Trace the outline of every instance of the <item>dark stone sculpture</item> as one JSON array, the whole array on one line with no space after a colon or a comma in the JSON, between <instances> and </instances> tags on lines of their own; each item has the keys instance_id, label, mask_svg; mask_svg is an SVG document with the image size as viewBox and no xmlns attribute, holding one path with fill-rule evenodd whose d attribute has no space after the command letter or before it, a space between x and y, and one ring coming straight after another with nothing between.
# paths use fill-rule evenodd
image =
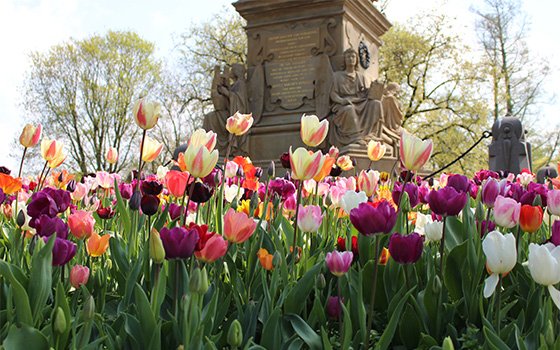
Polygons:
<instances>
[{"instance_id":1,"label":"dark stone sculpture","mask_svg":"<svg viewBox=\"0 0 560 350\"><path fill-rule=\"evenodd\" d=\"M545 183L547 179L554 178L558 177L558 173L557 169L551 166L546 166L539 169L536 174L537 180L537 182L543 184Z\"/></svg>"},{"instance_id":2,"label":"dark stone sculpture","mask_svg":"<svg viewBox=\"0 0 560 350\"><path fill-rule=\"evenodd\" d=\"M492 141L489 147L489 169L495 171L506 171L511 173L518 174L525 168L531 170L531 148L529 143L525 141L524 129L520 120L514 117L506 116L497 120L492 127Z\"/></svg>"}]
</instances>

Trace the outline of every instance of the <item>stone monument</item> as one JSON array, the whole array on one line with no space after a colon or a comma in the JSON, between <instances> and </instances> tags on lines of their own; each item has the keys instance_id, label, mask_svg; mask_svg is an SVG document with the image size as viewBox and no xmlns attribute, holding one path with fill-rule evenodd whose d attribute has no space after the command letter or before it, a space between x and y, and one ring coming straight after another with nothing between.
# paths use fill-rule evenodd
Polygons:
<instances>
[{"instance_id":1,"label":"stone monument","mask_svg":"<svg viewBox=\"0 0 560 350\"><path fill-rule=\"evenodd\" d=\"M493 125L492 130L492 141L489 147L489 169L495 171L506 171L510 173L519 174L523 168L531 170L531 147L529 143L525 141L525 132L522 123L518 118L507 116L497 120Z\"/></svg>"},{"instance_id":2,"label":"stone monument","mask_svg":"<svg viewBox=\"0 0 560 350\"><path fill-rule=\"evenodd\" d=\"M293 147L303 146L300 136L300 119L303 114L315 114L321 119L328 118L330 127L328 139L318 148L327 149L332 145L338 146L342 154L347 154L356 159L359 167L368 166L366 145L369 140L381 140L388 146L386 157L375 165L379 170L389 170L395 163L402 119L402 113L395 97L399 85L389 83L386 87L378 80L378 53L381 42L380 37L392 26L369 0L240 0L232 4L247 22L246 30L248 39L247 69L236 68L237 72L224 72L217 67L211 95L217 110L205 116L205 127L216 131L220 136L218 145L221 150L228 142L225 131L224 110L231 115L238 110L243 113L252 112L255 121L249 135L243 142L242 151L248 153L255 164L261 166L268 164L270 160L277 161L282 153Z\"/></svg>"}]
</instances>

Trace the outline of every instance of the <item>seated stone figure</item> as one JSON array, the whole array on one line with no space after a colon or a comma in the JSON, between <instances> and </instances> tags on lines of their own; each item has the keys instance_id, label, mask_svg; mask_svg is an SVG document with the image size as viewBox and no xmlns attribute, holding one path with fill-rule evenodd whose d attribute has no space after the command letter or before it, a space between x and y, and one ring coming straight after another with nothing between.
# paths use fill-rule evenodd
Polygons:
<instances>
[{"instance_id":1,"label":"seated stone figure","mask_svg":"<svg viewBox=\"0 0 560 350\"><path fill-rule=\"evenodd\" d=\"M366 86L365 78L361 73L356 71L358 61L356 50L349 49L344 52L344 70L333 72L332 87L330 93L331 107L333 116L332 121L333 126L329 138L330 143L339 147L355 144L365 144L371 139L380 137L380 129L379 125L383 118L383 110L381 102L382 93L383 89L379 90L379 83L374 82L371 89Z\"/></svg>"}]
</instances>

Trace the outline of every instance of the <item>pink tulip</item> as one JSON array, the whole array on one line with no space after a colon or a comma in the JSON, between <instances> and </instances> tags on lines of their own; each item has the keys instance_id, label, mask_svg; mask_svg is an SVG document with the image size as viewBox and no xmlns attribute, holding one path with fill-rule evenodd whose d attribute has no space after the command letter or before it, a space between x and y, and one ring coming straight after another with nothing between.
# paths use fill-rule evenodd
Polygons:
<instances>
[{"instance_id":1,"label":"pink tulip","mask_svg":"<svg viewBox=\"0 0 560 350\"><path fill-rule=\"evenodd\" d=\"M30 124L26 124L20 136L19 140L21 145L27 148L33 147L38 144L41 134L42 127L40 123L36 126Z\"/></svg>"},{"instance_id":2,"label":"pink tulip","mask_svg":"<svg viewBox=\"0 0 560 350\"><path fill-rule=\"evenodd\" d=\"M111 164L115 164L118 160L118 153L117 149L113 147L109 147L106 153L106 160Z\"/></svg>"},{"instance_id":3,"label":"pink tulip","mask_svg":"<svg viewBox=\"0 0 560 350\"><path fill-rule=\"evenodd\" d=\"M70 284L76 289L83 285L87 284L89 277L90 271L88 267L80 265L76 265L71 269L69 279L70 277Z\"/></svg>"},{"instance_id":4,"label":"pink tulip","mask_svg":"<svg viewBox=\"0 0 560 350\"><path fill-rule=\"evenodd\" d=\"M95 178L98 186L104 189L109 189L113 188L114 184L114 175L104 171L98 171Z\"/></svg>"},{"instance_id":5,"label":"pink tulip","mask_svg":"<svg viewBox=\"0 0 560 350\"><path fill-rule=\"evenodd\" d=\"M326 258L326 262L327 266L332 274L338 277L340 277L346 273L350 268L353 258L353 254L351 251L337 252L339 251L328 252Z\"/></svg>"},{"instance_id":6,"label":"pink tulip","mask_svg":"<svg viewBox=\"0 0 560 350\"><path fill-rule=\"evenodd\" d=\"M358 177L358 187L360 191L364 191L369 198L374 194L377 189L379 178L379 172L374 170L362 170Z\"/></svg>"},{"instance_id":7,"label":"pink tulip","mask_svg":"<svg viewBox=\"0 0 560 350\"><path fill-rule=\"evenodd\" d=\"M402 165L407 169L411 171L416 171L422 168L425 163L429 160L433 149L433 145L431 140L423 140L405 131L403 131L401 135L399 152Z\"/></svg>"},{"instance_id":8,"label":"pink tulip","mask_svg":"<svg viewBox=\"0 0 560 350\"><path fill-rule=\"evenodd\" d=\"M244 212L237 212L231 207L226 213L224 217L224 226L223 228L225 237L232 243L242 243L246 241L255 231L256 223L253 219L248 217Z\"/></svg>"},{"instance_id":9,"label":"pink tulip","mask_svg":"<svg viewBox=\"0 0 560 350\"><path fill-rule=\"evenodd\" d=\"M187 182L189 177L188 173L183 172L175 170L170 170L165 176L165 180L166 186L170 194L176 197L183 197L187 184Z\"/></svg>"},{"instance_id":10,"label":"pink tulip","mask_svg":"<svg viewBox=\"0 0 560 350\"><path fill-rule=\"evenodd\" d=\"M321 224L323 219L320 206L315 205L311 205L305 206L299 205L298 220L298 226L302 232L316 232L319 228Z\"/></svg>"},{"instance_id":11,"label":"pink tulip","mask_svg":"<svg viewBox=\"0 0 560 350\"><path fill-rule=\"evenodd\" d=\"M227 251L228 245L228 241L224 240L222 236L218 234L213 234L206 242L203 248L199 251L195 251L196 258L204 262L209 263L214 262L225 255Z\"/></svg>"},{"instance_id":12,"label":"pink tulip","mask_svg":"<svg viewBox=\"0 0 560 350\"><path fill-rule=\"evenodd\" d=\"M87 185L81 183L77 183L74 192L71 193L71 196L72 200L76 201L80 201L84 198L87 193L88 190Z\"/></svg>"},{"instance_id":13,"label":"pink tulip","mask_svg":"<svg viewBox=\"0 0 560 350\"><path fill-rule=\"evenodd\" d=\"M560 216L560 190L550 190L547 195L547 207L549 212L553 215Z\"/></svg>"},{"instance_id":14,"label":"pink tulip","mask_svg":"<svg viewBox=\"0 0 560 350\"><path fill-rule=\"evenodd\" d=\"M494 218L497 225L507 228L513 228L518 224L520 215L521 208L521 204L515 201L514 199L505 197L499 195L496 199L494 205Z\"/></svg>"},{"instance_id":15,"label":"pink tulip","mask_svg":"<svg viewBox=\"0 0 560 350\"><path fill-rule=\"evenodd\" d=\"M77 210L68 217L68 225L70 229L71 234L75 236L78 239L89 238L94 231L95 220L90 212L82 210Z\"/></svg>"}]
</instances>

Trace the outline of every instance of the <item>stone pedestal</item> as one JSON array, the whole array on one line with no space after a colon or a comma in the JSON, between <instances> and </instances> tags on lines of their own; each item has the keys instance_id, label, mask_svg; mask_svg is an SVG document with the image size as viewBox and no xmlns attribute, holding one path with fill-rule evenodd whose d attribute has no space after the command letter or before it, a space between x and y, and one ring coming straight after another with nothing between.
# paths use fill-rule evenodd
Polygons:
<instances>
[{"instance_id":1,"label":"stone pedestal","mask_svg":"<svg viewBox=\"0 0 560 350\"><path fill-rule=\"evenodd\" d=\"M247 22L246 30L248 39L248 59L247 80L250 109L256 119L248 140L248 153L255 164L260 166L269 164L270 160L278 162L279 156L291 147L304 146L300 137L300 119L303 114L314 114L322 118L329 118L330 110L329 92L325 90L325 66L331 71L341 70L344 63L344 51L351 47L359 53L358 72L364 75L368 85L378 77L378 50L381 44L380 37L392 26L369 0L241 0L234 3L235 8ZM369 163L364 145L361 149L341 149L341 153L351 155L360 165ZM381 162L384 171L389 171L395 159L390 155L387 162ZM327 150L330 145L325 143L322 147Z\"/></svg>"}]
</instances>

